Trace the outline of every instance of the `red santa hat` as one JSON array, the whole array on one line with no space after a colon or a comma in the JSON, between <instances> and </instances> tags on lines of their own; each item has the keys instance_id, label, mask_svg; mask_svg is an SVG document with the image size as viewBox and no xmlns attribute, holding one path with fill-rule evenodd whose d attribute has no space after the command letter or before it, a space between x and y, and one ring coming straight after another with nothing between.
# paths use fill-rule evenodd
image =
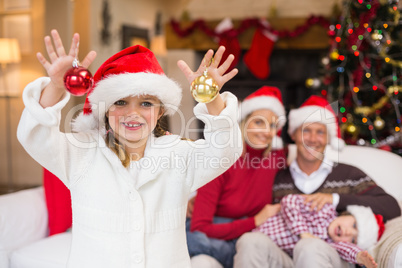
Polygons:
<instances>
[{"instance_id":1,"label":"red santa hat","mask_svg":"<svg viewBox=\"0 0 402 268\"><path fill-rule=\"evenodd\" d=\"M266 109L273 111L278 117L277 124L277 134L274 138L272 142L272 148L276 149L283 148L283 142L280 136L282 127L286 124L286 116L281 94L280 90L276 87L264 86L259 89L251 94L242 101L240 105L240 121L245 119L249 115L253 112L257 110Z\"/></svg>"},{"instance_id":2,"label":"red santa hat","mask_svg":"<svg viewBox=\"0 0 402 268\"><path fill-rule=\"evenodd\" d=\"M345 144L340 135L340 130L336 114L330 105L327 100L321 97L313 95L306 100L298 109L293 109L289 112L288 119L288 133L290 136L304 123L313 123L317 122L326 125L329 137L328 142L334 150L335 149L342 150Z\"/></svg>"},{"instance_id":3,"label":"red santa hat","mask_svg":"<svg viewBox=\"0 0 402 268\"><path fill-rule=\"evenodd\" d=\"M75 120L73 127L74 131L86 131L97 130L104 126L104 116L109 109L116 101L129 96L150 95L155 96L164 104L165 114L172 115L177 111L181 101L182 95L182 89L177 83L166 76L153 53L148 49L139 45L136 45L125 49L114 55L104 62L97 71L94 76L94 87L87 94L83 111Z\"/></svg>"},{"instance_id":4,"label":"red santa hat","mask_svg":"<svg viewBox=\"0 0 402 268\"><path fill-rule=\"evenodd\" d=\"M347 205L347 211L351 213L355 217L358 231L357 244L361 249L365 250L369 249L376 244L376 243L381 237L383 233L385 228L382 215L377 215L373 213L370 207L366 207L357 205Z\"/></svg>"}]
</instances>

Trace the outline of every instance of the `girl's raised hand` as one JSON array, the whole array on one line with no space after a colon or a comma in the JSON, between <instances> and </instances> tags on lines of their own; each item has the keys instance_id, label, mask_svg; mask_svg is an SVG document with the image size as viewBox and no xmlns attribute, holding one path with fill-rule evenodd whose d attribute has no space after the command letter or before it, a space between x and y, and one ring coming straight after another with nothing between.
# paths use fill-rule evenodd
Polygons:
<instances>
[{"instance_id":1,"label":"girl's raised hand","mask_svg":"<svg viewBox=\"0 0 402 268\"><path fill-rule=\"evenodd\" d=\"M198 68L194 73L191 69L183 60L178 61L178 66L184 74L189 82L190 83L196 78L202 75L205 69L208 68L208 73L217 83L220 90L224 84L235 76L239 72L236 68L225 74L230 66L234 59L234 55L230 55L220 67L219 65L222 59L223 54L226 47L220 46L216 52L214 57L214 52L212 49L208 50ZM212 57L213 59L212 64L208 65L210 64Z\"/></svg>"},{"instance_id":2,"label":"girl's raised hand","mask_svg":"<svg viewBox=\"0 0 402 268\"><path fill-rule=\"evenodd\" d=\"M64 89L64 85L63 78L66 71L72 67L72 62L76 57L78 52L79 34L75 33L73 37L70 49L68 54L66 54L62 41L56 29L51 31L51 37L47 35L44 39L46 50L49 58L49 62L40 52L37 53L37 57L39 61L46 70L51 80L51 82L55 88ZM96 52L93 51L89 52L81 63L84 68L88 68L88 66L92 63L96 56ZM53 38L53 44L51 43Z\"/></svg>"}]
</instances>

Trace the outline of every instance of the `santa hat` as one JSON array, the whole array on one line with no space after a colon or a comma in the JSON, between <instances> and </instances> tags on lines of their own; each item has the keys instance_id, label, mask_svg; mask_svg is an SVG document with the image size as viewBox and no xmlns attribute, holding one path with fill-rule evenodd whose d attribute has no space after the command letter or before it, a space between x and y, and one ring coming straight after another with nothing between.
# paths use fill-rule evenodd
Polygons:
<instances>
[{"instance_id":1,"label":"santa hat","mask_svg":"<svg viewBox=\"0 0 402 268\"><path fill-rule=\"evenodd\" d=\"M304 123L311 123L318 122L326 125L329 136L328 142L334 150L335 149L342 150L345 144L341 137L340 132L339 126L336 114L330 105L327 100L321 97L313 95L306 100L298 109L293 109L289 112L288 119L288 133L290 136Z\"/></svg>"},{"instance_id":2,"label":"santa hat","mask_svg":"<svg viewBox=\"0 0 402 268\"><path fill-rule=\"evenodd\" d=\"M368 250L369 249L376 244L376 243L381 237L383 233L385 228L382 215L376 215L372 212L371 208L362 206L354 205L347 206L347 211L351 213L355 217L358 231L357 246L364 250Z\"/></svg>"},{"instance_id":3,"label":"santa hat","mask_svg":"<svg viewBox=\"0 0 402 268\"><path fill-rule=\"evenodd\" d=\"M114 55L104 62L97 71L94 76L94 87L88 93L85 102L83 111L76 119L73 127L74 131L80 131L85 132L99 129L104 126L104 116L109 109L116 101L129 96L150 95L155 96L164 104L165 114L170 115L174 114L177 110L182 98L182 89L178 84L166 76L153 53L148 49L139 45L136 45L125 49Z\"/></svg>"},{"instance_id":4,"label":"santa hat","mask_svg":"<svg viewBox=\"0 0 402 268\"><path fill-rule=\"evenodd\" d=\"M283 142L280 136L282 127L284 126L286 122L285 111L282 100L281 92L278 88L269 86L264 86L259 89L251 94L242 101L240 105L240 121L244 120L248 115L257 110L266 109L273 111L278 117L277 124L277 134L274 138L272 142L272 147L275 149L283 148Z\"/></svg>"}]
</instances>

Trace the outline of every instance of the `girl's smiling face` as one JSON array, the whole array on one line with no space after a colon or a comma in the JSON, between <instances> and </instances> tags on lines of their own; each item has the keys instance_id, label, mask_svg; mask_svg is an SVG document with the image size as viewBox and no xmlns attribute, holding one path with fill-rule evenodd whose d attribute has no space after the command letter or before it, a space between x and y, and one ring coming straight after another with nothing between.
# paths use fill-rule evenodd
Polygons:
<instances>
[{"instance_id":1,"label":"girl's smiling face","mask_svg":"<svg viewBox=\"0 0 402 268\"><path fill-rule=\"evenodd\" d=\"M130 96L116 101L108 110L107 115L110 127L113 131L116 138L127 146L138 144L138 143L143 144L147 141L148 137L154 129L158 120L163 114L163 108L158 98L150 95L142 95L138 96Z\"/></svg>"}]
</instances>

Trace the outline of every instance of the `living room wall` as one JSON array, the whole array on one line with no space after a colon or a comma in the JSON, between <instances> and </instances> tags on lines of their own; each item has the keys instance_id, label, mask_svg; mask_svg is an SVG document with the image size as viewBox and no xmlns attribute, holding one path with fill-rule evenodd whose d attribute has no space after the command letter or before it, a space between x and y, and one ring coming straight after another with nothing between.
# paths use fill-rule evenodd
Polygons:
<instances>
[{"instance_id":1,"label":"living room wall","mask_svg":"<svg viewBox=\"0 0 402 268\"><path fill-rule=\"evenodd\" d=\"M327 15L331 13L333 4L341 2L341 0L322 1L314 0L303 1L291 0L285 2L273 0L262 1L258 0L249 1L237 0L230 1L224 0L207 0L203 1L191 0L151 0L147 1L133 0L108 0L109 7L108 12L111 18L108 28L111 37L108 43L102 41L101 32L105 25L102 15L105 0L31 0L32 32L32 53L23 56L20 64L21 76L19 92L22 92L24 86L36 78L45 74L41 65L37 62L35 54L38 50L44 52L43 37L53 28L58 28L67 45L73 32L77 31L81 34L80 53L80 60L89 50L95 50L99 55L90 68L93 73L104 60L121 49L121 28L123 24L139 28L147 29L151 38L154 34L154 28L157 12L162 12L162 25L166 24L171 18L180 19L186 10L191 19L220 20L226 17L237 19L248 17L265 17L271 14L272 8L276 7L276 16L283 17L306 17L312 14ZM15 187L37 185L42 184L42 169L24 150L19 144L15 135L19 119L23 109L22 97L12 98L12 123L11 130L13 134L12 141L12 163L13 183ZM162 65L170 76L182 84L185 91L189 85L177 71L176 64L177 59L184 58L192 65L197 65L197 57L191 48L169 50L166 57L162 59ZM0 186L9 183L8 170L8 157L6 153L5 126L5 112L1 111L0 116L0 173ZM191 113L194 103L186 90L182 108ZM72 97L69 107L79 105L83 102L83 98ZM4 99L0 99L0 108L4 107Z\"/></svg>"}]
</instances>

